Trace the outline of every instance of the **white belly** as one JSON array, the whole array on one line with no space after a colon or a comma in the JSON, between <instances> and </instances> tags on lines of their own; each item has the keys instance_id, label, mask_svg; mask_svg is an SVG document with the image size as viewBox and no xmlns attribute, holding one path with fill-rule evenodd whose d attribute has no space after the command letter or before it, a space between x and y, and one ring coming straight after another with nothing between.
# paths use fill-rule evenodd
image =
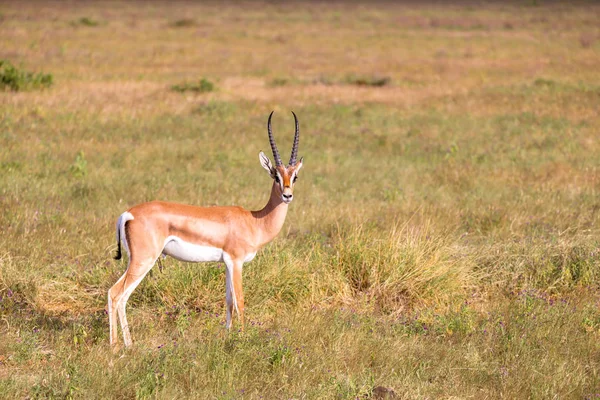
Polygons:
<instances>
[{"instance_id":1,"label":"white belly","mask_svg":"<svg viewBox=\"0 0 600 400\"><path fill-rule=\"evenodd\" d=\"M247 254L244 260L244 262L249 262L253 260L256 255L257 252L255 252Z\"/></svg>"},{"instance_id":2,"label":"white belly","mask_svg":"<svg viewBox=\"0 0 600 400\"><path fill-rule=\"evenodd\" d=\"M170 236L165 240L165 244L163 249L163 253L179 260L189 262L198 262L221 261L223 260L223 250L215 247L198 245L187 242L175 236Z\"/></svg>"}]
</instances>

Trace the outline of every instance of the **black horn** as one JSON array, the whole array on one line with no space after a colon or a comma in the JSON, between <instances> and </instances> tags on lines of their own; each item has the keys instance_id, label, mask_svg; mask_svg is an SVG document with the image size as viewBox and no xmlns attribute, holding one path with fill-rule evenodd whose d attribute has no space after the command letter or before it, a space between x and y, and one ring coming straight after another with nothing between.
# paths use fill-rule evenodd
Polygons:
<instances>
[{"instance_id":1,"label":"black horn","mask_svg":"<svg viewBox=\"0 0 600 400\"><path fill-rule=\"evenodd\" d=\"M269 115L267 127L268 129L268 134L271 147L273 154L275 165L278 166L282 165L282 163L272 132L271 123L271 119L274 112L273 110Z\"/></svg>"},{"instance_id":2,"label":"black horn","mask_svg":"<svg viewBox=\"0 0 600 400\"><path fill-rule=\"evenodd\" d=\"M290 165L292 166L296 164L297 152L298 152L299 136L299 123L296 114L292 111L295 121L295 134L289 164Z\"/></svg>"}]
</instances>

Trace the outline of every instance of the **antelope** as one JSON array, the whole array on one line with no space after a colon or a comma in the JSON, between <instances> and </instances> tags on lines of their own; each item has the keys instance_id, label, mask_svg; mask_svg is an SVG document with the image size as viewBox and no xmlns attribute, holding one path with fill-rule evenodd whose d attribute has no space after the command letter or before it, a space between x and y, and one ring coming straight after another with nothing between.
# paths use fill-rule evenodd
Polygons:
<instances>
[{"instance_id":1,"label":"antelope","mask_svg":"<svg viewBox=\"0 0 600 400\"><path fill-rule=\"evenodd\" d=\"M117 321L118 316L125 346L130 347L132 342L126 315L126 304L132 293L161 256L170 256L178 260L188 262L207 262L224 261L226 268L226 329L231 330L234 310L238 315L242 331L244 326L244 299L242 285L242 272L243 264L252 260L260 248L274 239L280 231L284 223L289 205L293 198L293 189L303 162L303 158L297 159L299 139L299 125L296 114L292 112L295 122L295 134L288 166L283 165L272 132L271 123L272 111L267 122L268 136L275 164L261 151L259 155L259 162L273 180L270 197L267 203L261 210L251 211L235 206L220 206L204 207L159 201L155 201L139 204L120 215L116 224L117 252L115 259L121 259L121 241L129 257L128 266L125 272L108 291L108 309L111 346L118 342Z\"/></svg>"}]
</instances>

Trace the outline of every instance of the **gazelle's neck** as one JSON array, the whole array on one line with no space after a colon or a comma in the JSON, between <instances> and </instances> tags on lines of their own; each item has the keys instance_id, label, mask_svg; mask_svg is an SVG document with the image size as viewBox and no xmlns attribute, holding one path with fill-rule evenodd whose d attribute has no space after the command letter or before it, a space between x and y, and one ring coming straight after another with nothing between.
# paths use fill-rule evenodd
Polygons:
<instances>
[{"instance_id":1,"label":"gazelle's neck","mask_svg":"<svg viewBox=\"0 0 600 400\"><path fill-rule=\"evenodd\" d=\"M288 205L282 201L279 186L276 182L273 182L270 198L264 208L260 210L251 212L256 219L259 228L262 232L261 239L261 245L270 242L280 231L285 221L288 208Z\"/></svg>"}]
</instances>

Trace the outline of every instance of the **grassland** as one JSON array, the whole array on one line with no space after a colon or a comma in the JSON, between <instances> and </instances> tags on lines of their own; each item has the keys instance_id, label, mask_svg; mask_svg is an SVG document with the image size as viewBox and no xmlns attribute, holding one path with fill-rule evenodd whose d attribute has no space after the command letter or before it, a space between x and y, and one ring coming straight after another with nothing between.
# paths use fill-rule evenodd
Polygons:
<instances>
[{"instance_id":1,"label":"grassland","mask_svg":"<svg viewBox=\"0 0 600 400\"><path fill-rule=\"evenodd\" d=\"M278 3L6 2L0 3L0 58L31 72L53 74L50 89L0 93L0 398L88 398L335 399L374 398L377 386L392 388L400 399L465 398L597 399L600 395L600 163L600 72L600 8L597 4L521 3ZM105 293L127 266L110 258L115 249L114 224L119 214L136 203L158 199L202 205L235 204L258 210L267 199L271 182L258 163L258 151L268 149L265 124L269 112L275 109L274 130L280 149L290 153L294 109L301 122L300 154L305 161L284 229L245 269L247 331L224 332L224 280L222 264L192 265L166 259L164 271L153 270L132 296L128 311L134 342L133 350L109 351ZM214 84L213 90L178 90L202 81Z\"/></svg>"}]
</instances>

